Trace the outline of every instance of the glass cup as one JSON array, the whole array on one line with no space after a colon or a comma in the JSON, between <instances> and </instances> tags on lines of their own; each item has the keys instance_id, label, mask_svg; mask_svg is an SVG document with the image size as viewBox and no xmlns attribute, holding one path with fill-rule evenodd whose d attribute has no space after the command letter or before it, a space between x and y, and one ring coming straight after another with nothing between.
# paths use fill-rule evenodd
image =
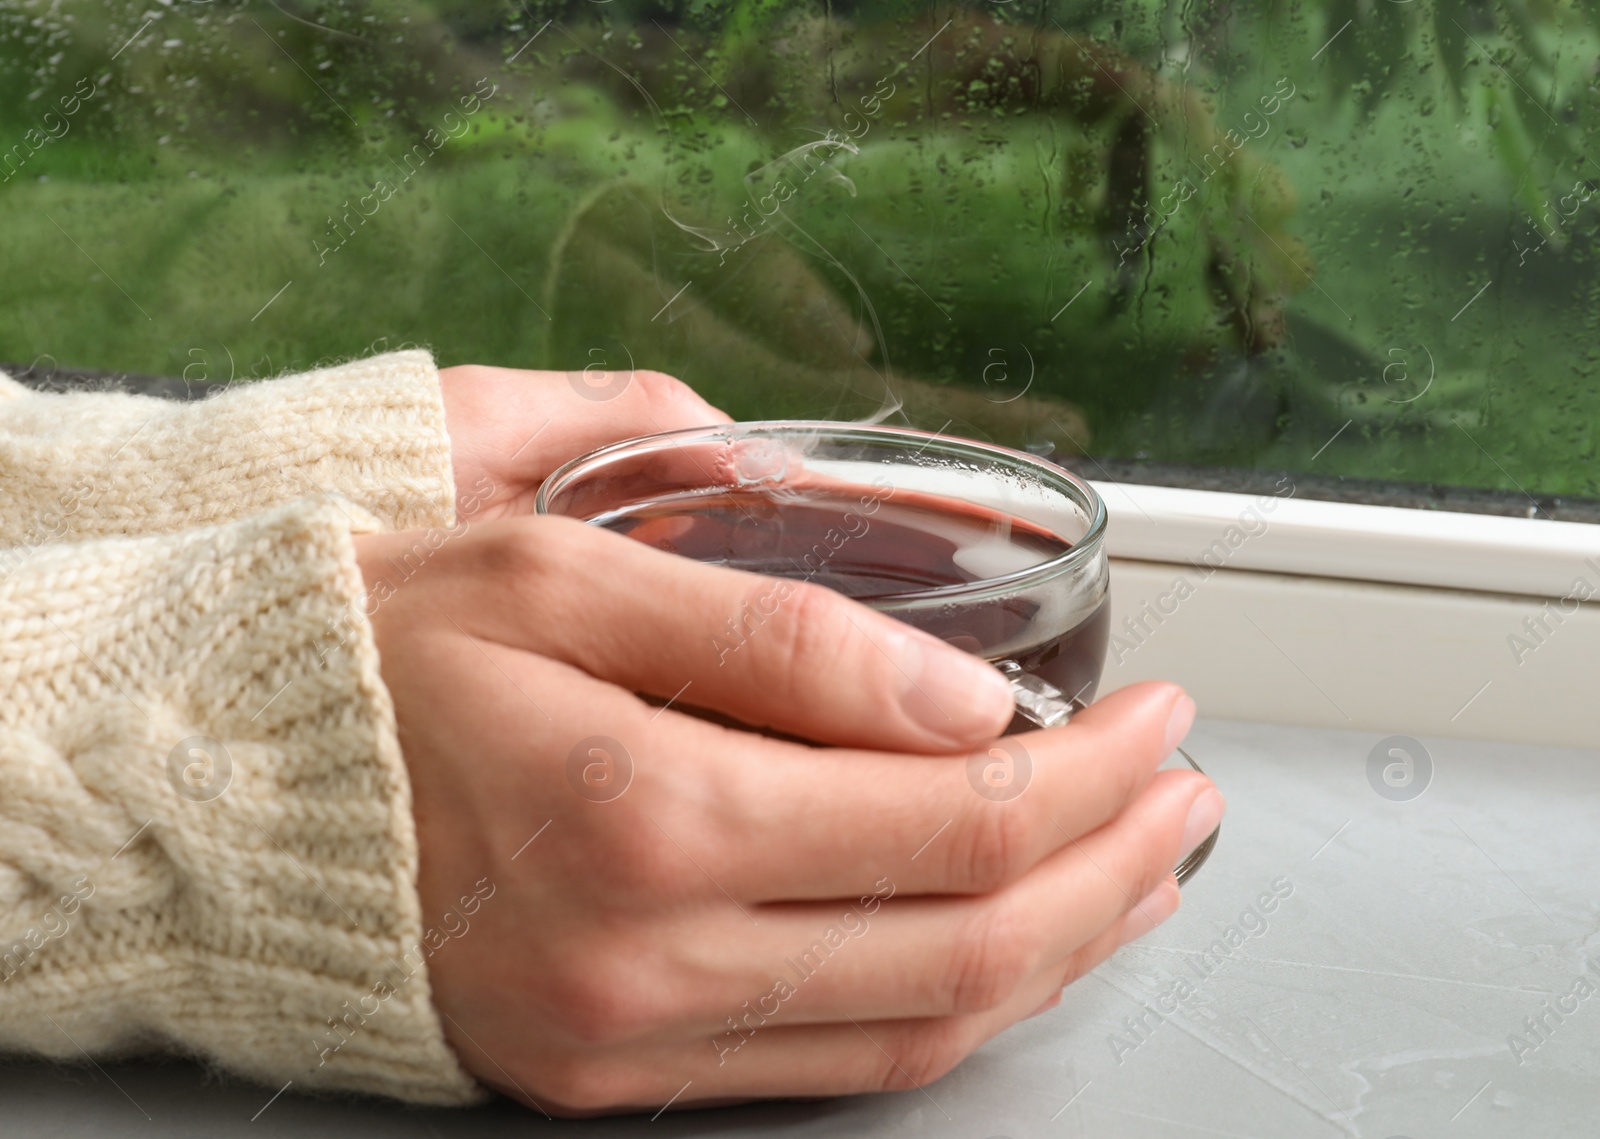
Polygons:
<instances>
[{"instance_id":1,"label":"glass cup","mask_svg":"<svg viewBox=\"0 0 1600 1139\"><path fill-rule=\"evenodd\" d=\"M822 584L990 661L1010 680L1017 709L1009 732L1060 726L1093 699L1103 670L1109 635L1109 567L1104 545L1107 511L1093 488L1066 470L1020 451L911 429L814 421L770 421L681 430L619 442L571 461L552 474L538 492L536 510L601 525L668 551L747 571ZM1206 860L1218 836L1215 832L1175 869L1181 884Z\"/></svg>"}]
</instances>

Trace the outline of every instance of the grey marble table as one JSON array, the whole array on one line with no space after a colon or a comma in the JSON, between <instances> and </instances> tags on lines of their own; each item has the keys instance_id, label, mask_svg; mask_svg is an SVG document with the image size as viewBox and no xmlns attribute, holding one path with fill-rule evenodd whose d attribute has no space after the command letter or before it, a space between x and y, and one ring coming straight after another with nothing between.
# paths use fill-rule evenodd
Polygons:
<instances>
[{"instance_id":1,"label":"grey marble table","mask_svg":"<svg viewBox=\"0 0 1600 1139\"><path fill-rule=\"evenodd\" d=\"M184 1063L59 1067L25 1063L0 1064L0 1134L34 1138L124 1136L502 1137L554 1132L577 1137L663 1136L1112 1137L1253 1136L1485 1137L1592 1134L1600 1094L1600 754L1430 739L1406 789L1368 778L1377 735L1210 721L1197 726L1190 748L1231 798L1222 840L1172 921L1071 988L1059 1008L1001 1035L946 1078L919 1093L557 1124L503 1102L468 1112L414 1110L371 1101L310 1099L210 1076Z\"/></svg>"}]
</instances>

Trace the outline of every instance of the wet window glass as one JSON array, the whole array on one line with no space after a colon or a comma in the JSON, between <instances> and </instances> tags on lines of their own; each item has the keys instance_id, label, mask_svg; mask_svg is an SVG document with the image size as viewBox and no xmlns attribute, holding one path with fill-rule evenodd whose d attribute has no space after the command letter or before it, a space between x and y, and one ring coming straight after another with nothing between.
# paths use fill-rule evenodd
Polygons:
<instances>
[{"instance_id":1,"label":"wet window glass","mask_svg":"<svg viewBox=\"0 0 1600 1139\"><path fill-rule=\"evenodd\" d=\"M1600 174L1595 88L1600 16L1594 5L1327 0L1294 4L994 2L936 6L843 0L155 1L149 4L6 0L0 4L0 358L15 366L112 369L216 385L409 344L431 345L441 360L571 370L580 382L632 366L675 372L737 417L888 418L1039 451L1442 483L1544 495L1600 496L1595 462Z\"/></svg>"}]
</instances>

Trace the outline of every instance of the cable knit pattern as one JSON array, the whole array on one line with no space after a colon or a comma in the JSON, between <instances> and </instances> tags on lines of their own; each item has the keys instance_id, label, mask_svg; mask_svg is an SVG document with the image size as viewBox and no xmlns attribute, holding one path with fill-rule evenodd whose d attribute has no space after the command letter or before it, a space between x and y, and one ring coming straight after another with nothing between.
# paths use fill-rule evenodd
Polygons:
<instances>
[{"instance_id":1,"label":"cable knit pattern","mask_svg":"<svg viewBox=\"0 0 1600 1139\"><path fill-rule=\"evenodd\" d=\"M209 399L187 403L119 393L41 393L0 376L0 547L0 575L13 568L19 557L42 545L107 535L172 532L244 517L317 492L336 493L362 505L390 527L401 529L453 524L453 477L437 370L429 352L411 349L272 381L237 385Z\"/></svg>"},{"instance_id":2,"label":"cable knit pattern","mask_svg":"<svg viewBox=\"0 0 1600 1139\"><path fill-rule=\"evenodd\" d=\"M0 1046L66 1060L166 1047L195 1054L272 1086L361 1090L429 1103L469 1103L481 1094L450 1051L429 997L409 789L388 694L381 680L351 535L381 526L359 507L325 496L291 503L246 520L170 534L41 547L0 584L0 908Z\"/></svg>"}]
</instances>

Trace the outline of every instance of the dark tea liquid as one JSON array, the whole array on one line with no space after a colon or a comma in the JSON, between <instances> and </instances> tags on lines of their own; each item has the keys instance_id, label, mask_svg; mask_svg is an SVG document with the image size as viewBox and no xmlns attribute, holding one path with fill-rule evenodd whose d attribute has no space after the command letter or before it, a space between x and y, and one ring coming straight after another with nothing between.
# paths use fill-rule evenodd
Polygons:
<instances>
[{"instance_id":1,"label":"dark tea liquid","mask_svg":"<svg viewBox=\"0 0 1600 1139\"><path fill-rule=\"evenodd\" d=\"M751 487L675 496L622 508L590 520L659 549L705 562L778 577L815 582L867 604L896 595L981 581L1038 566L1068 551L1072 543L1037 524L974 503L905 489L856 486L773 490ZM924 630L991 661L1005 656L1085 704L1093 699L1105 656L1109 630L1109 606L1055 606L1053 617L1024 589L994 598L892 613ZM1019 719L1011 730L1032 728Z\"/></svg>"}]
</instances>

